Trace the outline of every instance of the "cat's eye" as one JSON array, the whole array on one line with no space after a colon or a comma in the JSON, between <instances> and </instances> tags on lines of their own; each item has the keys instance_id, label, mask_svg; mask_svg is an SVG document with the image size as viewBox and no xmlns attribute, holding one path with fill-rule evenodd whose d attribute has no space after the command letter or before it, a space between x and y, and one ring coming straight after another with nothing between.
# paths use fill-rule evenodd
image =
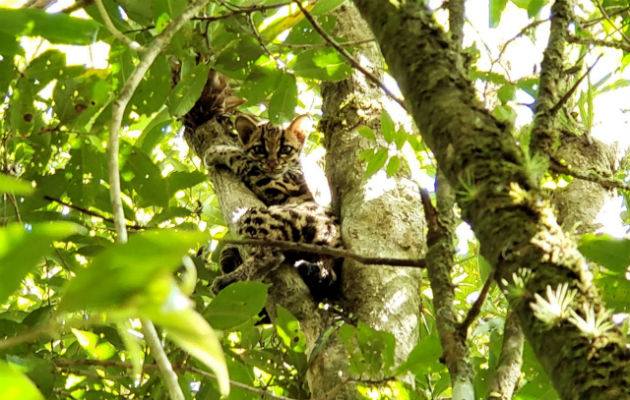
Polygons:
<instances>
[{"instance_id":1,"label":"cat's eye","mask_svg":"<svg viewBox=\"0 0 630 400\"><path fill-rule=\"evenodd\" d=\"M261 155L266 153L266 150L264 146L258 145L253 147L252 146L251 152L252 150L255 154L259 154Z\"/></svg>"},{"instance_id":2,"label":"cat's eye","mask_svg":"<svg viewBox=\"0 0 630 400\"><path fill-rule=\"evenodd\" d=\"M279 152L281 154L290 154L293 150L294 149L290 146L284 145L286 146L282 146Z\"/></svg>"}]
</instances>

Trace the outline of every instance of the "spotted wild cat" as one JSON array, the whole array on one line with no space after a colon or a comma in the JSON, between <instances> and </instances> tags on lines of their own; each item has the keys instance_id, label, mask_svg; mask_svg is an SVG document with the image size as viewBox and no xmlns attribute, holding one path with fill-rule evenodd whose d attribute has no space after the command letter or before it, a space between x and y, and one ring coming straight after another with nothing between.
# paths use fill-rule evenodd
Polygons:
<instances>
[{"instance_id":1,"label":"spotted wild cat","mask_svg":"<svg viewBox=\"0 0 630 400\"><path fill-rule=\"evenodd\" d=\"M304 126L308 120L307 116L297 116L285 130L269 123L259 125L248 116L240 115L235 119L234 125L239 137L240 146L228 145L219 145L209 148L204 157L205 165L222 165L234 172L267 207L250 208L238 220L238 233L245 238L262 239L272 239L341 247L340 230L335 217L326 209L316 203L306 183L300 161L300 153L306 138ZM215 280L212 288L216 291L234 282L242 280L261 280L284 260L295 263L308 286L316 297L327 296L337 278L333 258L256 246L249 248L249 257L243 261L235 248L229 248L224 251L221 264L226 273Z\"/></svg>"}]
</instances>

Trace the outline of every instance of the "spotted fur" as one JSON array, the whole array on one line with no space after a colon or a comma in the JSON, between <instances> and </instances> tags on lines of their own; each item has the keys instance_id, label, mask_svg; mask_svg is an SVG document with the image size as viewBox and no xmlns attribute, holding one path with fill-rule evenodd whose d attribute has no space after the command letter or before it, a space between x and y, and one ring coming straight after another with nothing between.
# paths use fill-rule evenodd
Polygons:
<instances>
[{"instance_id":1,"label":"spotted fur","mask_svg":"<svg viewBox=\"0 0 630 400\"><path fill-rule=\"evenodd\" d=\"M255 239L271 239L341 247L339 223L330 212L316 203L306 183L299 158L306 136L303 126L308 117L299 115L285 130L269 123L258 125L249 117L238 116L234 124L240 140L240 146L219 145L212 148L205 154L204 161L209 165L223 165L233 171L268 207L250 208L238 221L238 232L242 237ZM334 288L337 277L334 260L330 257L294 252L281 251L267 247L251 247L248 258L241 260L239 253L231 249L222 254L221 264L225 273L214 281L213 289L217 291L233 282L244 280L261 280L284 260L294 263L315 297L328 297Z\"/></svg>"}]
</instances>

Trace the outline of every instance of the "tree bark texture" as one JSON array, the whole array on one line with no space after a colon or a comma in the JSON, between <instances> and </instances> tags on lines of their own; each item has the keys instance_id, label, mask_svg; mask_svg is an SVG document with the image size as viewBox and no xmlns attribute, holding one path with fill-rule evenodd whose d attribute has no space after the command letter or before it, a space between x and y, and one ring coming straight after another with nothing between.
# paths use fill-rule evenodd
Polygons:
<instances>
[{"instance_id":1,"label":"tree bark texture","mask_svg":"<svg viewBox=\"0 0 630 400\"><path fill-rule=\"evenodd\" d=\"M508 298L526 336L561 397L565 399L630 399L630 353L623 334L616 328L595 336L582 332L565 317L549 322L534 313L535 294L547 299L547 287L555 291L564 283L575 296L568 306L583 318L585 307L591 307L598 313L604 308L593 286L591 276L573 241L563 233L556 221L547 199L532 176L531 164L514 141L509 128L491 116L480 104L461 64L461 60L450 41L434 21L430 10L425 7L369 0L354 0L357 6L372 28L394 78L398 81L409 108L426 142L434 153L443 172L456 191L463 218L469 222L481 244L481 252L496 270L497 281ZM524 277L522 285L514 277Z\"/></svg>"},{"instance_id":2,"label":"tree bark texture","mask_svg":"<svg viewBox=\"0 0 630 400\"><path fill-rule=\"evenodd\" d=\"M333 197L333 209L341 216L343 245L353 252L368 256L407 258L420 258L424 248L424 221L419 193L416 185L400 176L389 178L381 171L368 181L364 179L365 165L359 161L359 155L363 150L374 147L374 143L359 135L356 128L363 125L368 126L376 132L379 146L387 146L380 133L380 120L382 91L356 70L353 75L344 81L322 84L323 114L320 126L326 137L326 169ZM342 305L360 320L374 328L392 333L396 339L396 363L404 361L417 342L419 321L421 270L383 266L368 266L346 259L343 266L342 279ZM327 367L328 363L340 365L346 363L346 355L331 342L325 357L320 357L319 362L312 367L320 368L321 374L312 377L313 398L318 398L348 376L339 376L338 369ZM368 38L369 30L354 7L350 4L341 6L336 10L337 24L335 35L351 40L362 40ZM354 57L378 77L382 68L380 54L374 44L360 48ZM333 397L339 399L360 398L351 385L347 385ZM367 379L381 379L387 377L381 376Z\"/></svg>"}]
</instances>

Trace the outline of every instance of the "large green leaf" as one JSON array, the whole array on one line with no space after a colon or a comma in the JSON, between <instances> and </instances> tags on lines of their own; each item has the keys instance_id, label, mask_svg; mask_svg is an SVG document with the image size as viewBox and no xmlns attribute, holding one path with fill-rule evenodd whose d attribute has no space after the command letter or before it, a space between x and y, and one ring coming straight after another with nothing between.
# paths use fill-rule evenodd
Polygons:
<instances>
[{"instance_id":1,"label":"large green leaf","mask_svg":"<svg viewBox=\"0 0 630 400\"><path fill-rule=\"evenodd\" d=\"M0 31L16 36L41 36L53 43L63 43L85 45L90 44L96 40L96 36L99 29L99 25L91 20L75 18L63 13L52 14L40 9L26 8L14 9L0 8Z\"/></svg>"},{"instance_id":2,"label":"large green leaf","mask_svg":"<svg viewBox=\"0 0 630 400\"><path fill-rule=\"evenodd\" d=\"M33 186L29 183L20 180L0 173L0 193L10 193L20 195L27 195L31 194L34 190Z\"/></svg>"},{"instance_id":3,"label":"large green leaf","mask_svg":"<svg viewBox=\"0 0 630 400\"><path fill-rule=\"evenodd\" d=\"M295 108L297 104L297 84L294 76L289 74L283 74L279 81L279 86L271 98L269 104L269 119L272 123L277 124L291 120L295 117Z\"/></svg>"},{"instance_id":4,"label":"large green leaf","mask_svg":"<svg viewBox=\"0 0 630 400\"><path fill-rule=\"evenodd\" d=\"M0 360L0 392L2 400L44 400L44 398L33 383L24 375L18 371L14 369L8 364Z\"/></svg>"},{"instance_id":5,"label":"large green leaf","mask_svg":"<svg viewBox=\"0 0 630 400\"><path fill-rule=\"evenodd\" d=\"M172 272L180 265L182 258L188 250L209 237L209 235L201 232L177 231L162 230L139 233L130 237L127 244L114 244L97 255L89 267L78 272L66 289L60 304L60 308L69 311L84 309L100 310L101 309L122 307L137 296L152 296L157 299L167 297ZM141 301L138 297L134 301Z\"/></svg>"},{"instance_id":6,"label":"large green leaf","mask_svg":"<svg viewBox=\"0 0 630 400\"><path fill-rule=\"evenodd\" d=\"M129 156L125 165L133 172L134 176L131 182L133 188L141 198L140 205L146 206L155 205L166 207L171 193L166 178L162 177L161 172L158 166L154 164L150 157L139 148L133 148Z\"/></svg>"},{"instance_id":7,"label":"large green leaf","mask_svg":"<svg viewBox=\"0 0 630 400\"><path fill-rule=\"evenodd\" d=\"M595 262L618 274L625 274L627 268L630 263L630 239L616 239L606 235L585 234L580 239L578 248L583 255L590 260Z\"/></svg>"},{"instance_id":8,"label":"large green leaf","mask_svg":"<svg viewBox=\"0 0 630 400\"><path fill-rule=\"evenodd\" d=\"M259 282L248 281L234 283L221 290L205 310L204 315L210 322L212 326L218 329L230 329L242 324L258 314L264 306L267 296L267 285Z\"/></svg>"},{"instance_id":9,"label":"large green leaf","mask_svg":"<svg viewBox=\"0 0 630 400\"><path fill-rule=\"evenodd\" d=\"M339 55L335 50L331 49L308 50L299 54L291 64L292 68L298 76L309 78L332 81L338 81L347 77L352 70L347 64L344 58Z\"/></svg>"},{"instance_id":10,"label":"large green leaf","mask_svg":"<svg viewBox=\"0 0 630 400\"><path fill-rule=\"evenodd\" d=\"M18 288L21 281L47 253L52 251L51 245L54 240L58 240L73 234L81 232L84 228L69 222L51 222L24 226L17 224L12 224L0 229L0 276L0 303L4 302L10 294Z\"/></svg>"}]
</instances>

